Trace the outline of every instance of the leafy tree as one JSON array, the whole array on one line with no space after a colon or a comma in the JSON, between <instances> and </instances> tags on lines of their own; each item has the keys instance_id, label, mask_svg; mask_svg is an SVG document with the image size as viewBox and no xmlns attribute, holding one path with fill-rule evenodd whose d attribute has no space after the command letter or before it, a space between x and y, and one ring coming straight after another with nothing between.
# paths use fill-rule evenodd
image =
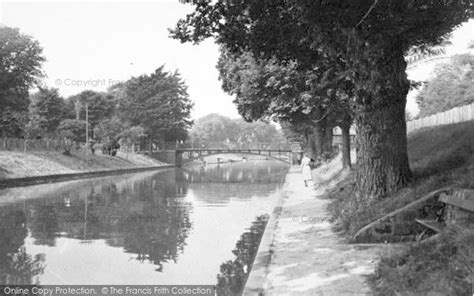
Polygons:
<instances>
[{"instance_id":1,"label":"leafy tree","mask_svg":"<svg viewBox=\"0 0 474 296\"><path fill-rule=\"evenodd\" d=\"M31 101L29 109L30 121L30 125L37 127L42 131L42 134L52 134L56 129L61 121L64 119L66 111L66 105L64 99L59 94L57 89L40 88L39 91L31 96Z\"/></svg>"},{"instance_id":2,"label":"leafy tree","mask_svg":"<svg viewBox=\"0 0 474 296\"><path fill-rule=\"evenodd\" d=\"M288 122L283 121L282 123L281 121L281 126L283 135L291 142L299 143L302 147L305 147L309 146L310 138L310 134L311 136L313 126L311 124L307 125L301 124L295 125Z\"/></svg>"},{"instance_id":3,"label":"leafy tree","mask_svg":"<svg viewBox=\"0 0 474 296\"><path fill-rule=\"evenodd\" d=\"M127 147L133 144L137 141L144 136L144 129L140 126L135 126L131 127L125 123L121 121L121 119L115 116L110 119L102 122L94 128L94 134L97 140L101 142L104 146L103 152L104 151L110 152L108 148L115 149L110 147L115 147L119 148L120 146L119 142L123 143L127 145Z\"/></svg>"},{"instance_id":4,"label":"leafy tree","mask_svg":"<svg viewBox=\"0 0 474 296\"><path fill-rule=\"evenodd\" d=\"M122 131L126 128L124 123L118 117L114 117L110 119L103 121L94 128L94 133L95 139L105 144L117 143L120 139L120 135Z\"/></svg>"},{"instance_id":5,"label":"leafy tree","mask_svg":"<svg viewBox=\"0 0 474 296\"><path fill-rule=\"evenodd\" d=\"M271 124L263 122L247 122L241 119L233 119L217 114L209 114L207 116L197 119L190 132L190 137L195 144L207 144L211 142L222 142L227 141L243 143L247 141L264 143L283 141L282 136L277 130L275 126Z\"/></svg>"},{"instance_id":6,"label":"leafy tree","mask_svg":"<svg viewBox=\"0 0 474 296\"><path fill-rule=\"evenodd\" d=\"M451 109L455 107L466 105L474 103L474 55L467 54L453 56L448 64L442 64L435 68L435 77L421 90L416 99L420 109L419 117L424 117Z\"/></svg>"},{"instance_id":7,"label":"leafy tree","mask_svg":"<svg viewBox=\"0 0 474 296\"><path fill-rule=\"evenodd\" d=\"M16 137L23 136L24 130L27 120L27 111L29 102L28 97L28 89L38 83L43 74L41 70L41 66L44 60L42 53L42 49L37 41L26 35L20 33L19 29L0 26L0 115L1 117L0 122L1 136L6 137Z\"/></svg>"},{"instance_id":8,"label":"leafy tree","mask_svg":"<svg viewBox=\"0 0 474 296\"><path fill-rule=\"evenodd\" d=\"M129 146L135 143L140 139L145 136L145 131L143 127L139 126L132 126L134 127L129 127L124 129L119 135L120 140L121 139Z\"/></svg>"},{"instance_id":9,"label":"leafy tree","mask_svg":"<svg viewBox=\"0 0 474 296\"><path fill-rule=\"evenodd\" d=\"M178 72L171 73L164 71L164 67L160 66L155 72L150 75L141 75L126 82L122 97L119 102L119 116L124 120L130 123L130 126L142 126L145 130L146 135L153 140L169 141L184 140L187 136L187 131L191 126L190 113L193 105L188 95L186 86Z\"/></svg>"},{"instance_id":10,"label":"leafy tree","mask_svg":"<svg viewBox=\"0 0 474 296\"><path fill-rule=\"evenodd\" d=\"M197 42L209 37L215 37L218 43L225 45L233 52L249 51L261 60L276 57L279 61L297 60L300 67L310 69L320 64L321 60L329 60L334 67L341 66L336 72L340 79L349 81L353 86L350 102L354 111L357 130L357 168L355 205L363 207L373 200L383 197L408 183L412 175L408 164L405 113L406 97L410 84L405 74L406 64L404 55L414 48L422 52L431 46L438 44L457 26L472 17L472 4L468 1L453 2L447 1L376 1L372 2L347 0L321 1L306 0L218 1L194 0L195 11L180 21L172 32L173 36L184 42ZM325 71L334 71L331 67Z\"/></svg>"},{"instance_id":11,"label":"leafy tree","mask_svg":"<svg viewBox=\"0 0 474 296\"><path fill-rule=\"evenodd\" d=\"M279 133L274 125L260 121L250 123L240 119L233 120L236 127L235 131L238 140L242 141L254 141L262 143L276 142L280 139L281 141L281 134Z\"/></svg>"},{"instance_id":12,"label":"leafy tree","mask_svg":"<svg viewBox=\"0 0 474 296\"><path fill-rule=\"evenodd\" d=\"M27 112L21 111L16 111L9 107L8 107L3 110L3 113L0 119L0 127L2 131L2 137L18 137L25 136L26 131L28 122L28 116Z\"/></svg>"},{"instance_id":13,"label":"leafy tree","mask_svg":"<svg viewBox=\"0 0 474 296\"><path fill-rule=\"evenodd\" d=\"M65 119L79 119L79 116L80 112L77 112L76 103L76 96L78 95L72 95L74 96L70 96L65 99L65 113L64 115Z\"/></svg>"},{"instance_id":14,"label":"leafy tree","mask_svg":"<svg viewBox=\"0 0 474 296\"><path fill-rule=\"evenodd\" d=\"M231 141L236 141L238 137L236 127L230 118L216 114L210 114L196 120L190 132L190 136L195 143L199 143L220 142L225 141L228 139Z\"/></svg>"},{"instance_id":15,"label":"leafy tree","mask_svg":"<svg viewBox=\"0 0 474 296\"><path fill-rule=\"evenodd\" d=\"M67 104L70 106L74 105L74 108L76 112L76 119L81 119L85 120L86 116L86 106L87 104L88 121L92 128L96 127L102 121L110 119L115 110L116 103L115 99L111 94L95 92L96 91L86 90L68 99L70 102Z\"/></svg>"},{"instance_id":16,"label":"leafy tree","mask_svg":"<svg viewBox=\"0 0 474 296\"><path fill-rule=\"evenodd\" d=\"M78 146L78 143L85 142L86 134L86 122L82 120L68 119L64 119L66 120L61 121L57 129L60 135L65 139L66 143L65 149L64 153L69 155L73 146L74 145Z\"/></svg>"},{"instance_id":17,"label":"leafy tree","mask_svg":"<svg viewBox=\"0 0 474 296\"><path fill-rule=\"evenodd\" d=\"M314 158L321 157L325 154L332 151L332 133L334 125L339 125L348 132L351 122L351 116L347 101L348 96L334 90L334 88L342 88L345 82L339 82L333 72L326 72L327 66L321 63L320 67L309 70L300 69L296 61L290 61L283 64L274 59L260 61L254 58L252 54L248 52L237 55L231 53L225 47L221 47L221 56L218 63L218 67L224 90L236 96L235 102L241 115L247 120L272 119L282 122L287 122L294 127L296 124L305 126L300 130L306 140L302 142ZM343 156L345 166L350 166L350 147L348 146ZM349 141L345 141L346 145L349 145Z\"/></svg>"},{"instance_id":18,"label":"leafy tree","mask_svg":"<svg viewBox=\"0 0 474 296\"><path fill-rule=\"evenodd\" d=\"M39 83L39 78L43 76L41 66L45 59L42 55L42 49L38 42L29 36L20 33L19 29L2 26L0 28L0 112L4 112L8 107L13 111L26 111L29 103L28 98L28 89Z\"/></svg>"}]
</instances>

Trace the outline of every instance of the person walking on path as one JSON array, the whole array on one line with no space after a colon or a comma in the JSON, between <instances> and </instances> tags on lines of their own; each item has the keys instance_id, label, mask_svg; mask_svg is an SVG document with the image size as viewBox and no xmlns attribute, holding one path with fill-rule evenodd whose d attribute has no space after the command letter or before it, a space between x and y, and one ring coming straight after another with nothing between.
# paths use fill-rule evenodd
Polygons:
<instances>
[{"instance_id":1,"label":"person walking on path","mask_svg":"<svg viewBox=\"0 0 474 296\"><path fill-rule=\"evenodd\" d=\"M309 155L305 154L301 161L301 168L302 174L304 181L305 186L307 187L308 185L312 180L310 164L311 160L308 156Z\"/></svg>"}]
</instances>

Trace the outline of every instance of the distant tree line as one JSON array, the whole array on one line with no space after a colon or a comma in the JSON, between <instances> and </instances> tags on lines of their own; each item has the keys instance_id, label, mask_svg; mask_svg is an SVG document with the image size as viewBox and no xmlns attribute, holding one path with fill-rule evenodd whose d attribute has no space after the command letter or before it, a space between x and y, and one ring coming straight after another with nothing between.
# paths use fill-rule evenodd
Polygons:
<instances>
[{"instance_id":1,"label":"distant tree line","mask_svg":"<svg viewBox=\"0 0 474 296\"><path fill-rule=\"evenodd\" d=\"M190 141L195 145L200 146L202 145L207 146L213 143L220 142L247 143L251 142L268 143L285 143L286 140L281 130L277 130L276 126L271 124L259 121L250 123L246 122L242 119L233 119L217 114L210 114L196 120L190 132Z\"/></svg>"},{"instance_id":2,"label":"distant tree line","mask_svg":"<svg viewBox=\"0 0 474 296\"><path fill-rule=\"evenodd\" d=\"M70 144L65 152L69 153L74 143L86 142L86 130L90 141L90 148L94 151L94 143L102 143L103 152L114 154L120 143L132 144L138 141L158 144L167 141L176 141L186 139L188 131L192 124L190 113L193 105L187 92L187 87L178 72L166 72L162 66L149 75L142 75L112 86L105 92L86 90L64 99L56 89L42 86L40 82L44 75L41 69L44 59L41 47L38 42L29 36L21 34L18 29L0 27L1 46L0 57L0 128L2 137L19 137L31 139L63 137ZM38 87L38 91L32 94L28 91L34 87Z\"/></svg>"}]
</instances>

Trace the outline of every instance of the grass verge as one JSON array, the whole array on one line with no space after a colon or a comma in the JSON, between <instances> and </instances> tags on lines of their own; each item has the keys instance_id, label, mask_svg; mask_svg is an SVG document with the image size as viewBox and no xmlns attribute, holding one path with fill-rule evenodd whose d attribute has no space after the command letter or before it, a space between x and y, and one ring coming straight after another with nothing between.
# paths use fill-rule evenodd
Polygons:
<instances>
[{"instance_id":1,"label":"grass verge","mask_svg":"<svg viewBox=\"0 0 474 296\"><path fill-rule=\"evenodd\" d=\"M410 165L414 175L413 182L396 193L372 204L370 207L354 210L350 204L355 184L354 179L356 174L351 174L335 187L335 191L328 193L329 198L333 199L329 207L334 216L335 228L348 237L352 237L359 229L373 221L435 190L448 186L463 188L474 188L474 122L468 122L421 130L408 135L408 149ZM469 272L469 268L461 264L463 257L459 251L461 242L469 248L474 250L474 230L465 229L449 231L445 234L427 242L413 243L402 249L382 257L377 269L376 275L372 280L374 292L379 295L431 295L427 291L436 295L465 295L464 292L471 289L471 283L464 275Z\"/></svg>"},{"instance_id":2,"label":"grass verge","mask_svg":"<svg viewBox=\"0 0 474 296\"><path fill-rule=\"evenodd\" d=\"M164 164L158 161L140 154L125 154L119 153L114 157L97 153L93 155L91 154L74 153L70 155L65 155L61 152L51 151L22 152L14 151L0 151L0 179L26 177L79 172L109 169L115 169L145 166L158 166Z\"/></svg>"},{"instance_id":3,"label":"grass verge","mask_svg":"<svg viewBox=\"0 0 474 296\"><path fill-rule=\"evenodd\" d=\"M472 279L474 262L473 257L474 231L469 229L451 229L436 237L419 243L412 243L400 249L391 251L383 256L376 269L376 273L369 278L369 283L375 295L385 296L398 295L472 295Z\"/></svg>"}]
</instances>

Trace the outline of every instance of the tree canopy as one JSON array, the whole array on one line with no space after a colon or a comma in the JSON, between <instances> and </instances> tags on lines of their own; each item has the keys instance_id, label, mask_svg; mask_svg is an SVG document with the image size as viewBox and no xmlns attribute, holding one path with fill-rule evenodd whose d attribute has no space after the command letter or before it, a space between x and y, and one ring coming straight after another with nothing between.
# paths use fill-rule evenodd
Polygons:
<instances>
[{"instance_id":1,"label":"tree canopy","mask_svg":"<svg viewBox=\"0 0 474 296\"><path fill-rule=\"evenodd\" d=\"M441 64L435 68L435 75L420 92L416 99L420 110L419 117L424 117L451 109L455 107L466 105L474 103L474 55L467 54L453 56L448 63Z\"/></svg>"},{"instance_id":2,"label":"tree canopy","mask_svg":"<svg viewBox=\"0 0 474 296\"><path fill-rule=\"evenodd\" d=\"M39 91L31 96L31 102L29 110L30 122L41 130L43 134L50 134L54 132L64 118L66 111L66 105L64 99L59 94L57 89L40 88Z\"/></svg>"},{"instance_id":3,"label":"tree canopy","mask_svg":"<svg viewBox=\"0 0 474 296\"><path fill-rule=\"evenodd\" d=\"M16 111L25 111L28 107L28 92L29 88L39 83L39 79L44 75L40 67L45 60L42 54L42 49L38 42L29 36L20 33L19 29L2 26L0 26L0 113L9 108Z\"/></svg>"},{"instance_id":4,"label":"tree canopy","mask_svg":"<svg viewBox=\"0 0 474 296\"><path fill-rule=\"evenodd\" d=\"M123 90L122 95L119 99L119 116L130 123L131 126L142 126L145 130L146 135L152 139L168 141L183 140L187 137L187 129L191 127L192 123L190 119L190 114L193 104L187 92L187 87L178 72L171 73L164 70L164 66L160 66L155 72L150 75L143 75L131 79L125 83Z\"/></svg>"},{"instance_id":5,"label":"tree canopy","mask_svg":"<svg viewBox=\"0 0 474 296\"><path fill-rule=\"evenodd\" d=\"M224 142L228 141L238 143L245 143L249 141L264 143L275 142L282 140L282 134L278 131L274 125L260 121L250 123L240 119L233 119L217 114L210 114L196 120L190 132L191 141L198 144L206 144L214 142Z\"/></svg>"},{"instance_id":6,"label":"tree canopy","mask_svg":"<svg viewBox=\"0 0 474 296\"><path fill-rule=\"evenodd\" d=\"M405 74L406 64L404 57L408 52L427 52L431 46L441 43L454 28L472 16L472 4L468 1L397 1L393 0L369 1L340 0L324 1L303 0L219 1L194 0L195 11L179 21L171 33L173 37L185 42L199 42L208 37L214 37L218 43L225 46L234 54L240 55L250 52L259 60L268 60L276 57L281 64L296 60L299 69L317 70L328 60L330 67L322 67L325 73L317 79L335 73L338 81L347 81L351 83L351 93L350 102L354 111L357 130L357 187L356 194L359 206L363 206L368 202L384 196L407 184L411 177L407 156L405 111L406 97L410 84Z\"/></svg>"},{"instance_id":7,"label":"tree canopy","mask_svg":"<svg viewBox=\"0 0 474 296\"><path fill-rule=\"evenodd\" d=\"M219 71L223 89L236 97L234 101L238 107L239 112L245 120L249 121L263 119L270 119L289 124L294 132L300 132L303 145L315 159L331 152L332 146L328 142L325 146L323 134L332 134L332 127L340 125L348 129L351 123L352 116L349 104L350 92L350 83L337 80L336 71L325 71L329 68L327 63L320 63L319 67L308 70L300 69L296 60L281 64L277 59L261 60L256 59L252 53L246 52L239 55L230 53L225 47L221 47L221 54L217 67ZM346 165L351 164L347 158Z\"/></svg>"},{"instance_id":8,"label":"tree canopy","mask_svg":"<svg viewBox=\"0 0 474 296\"><path fill-rule=\"evenodd\" d=\"M96 126L102 121L110 118L115 110L116 104L116 100L113 95L106 93L102 93L90 90L85 90L78 94L69 98L68 99L70 107L74 107L76 114L76 119L80 119L85 120L86 116L86 106L87 104L88 117L88 121L92 128Z\"/></svg>"}]
</instances>

